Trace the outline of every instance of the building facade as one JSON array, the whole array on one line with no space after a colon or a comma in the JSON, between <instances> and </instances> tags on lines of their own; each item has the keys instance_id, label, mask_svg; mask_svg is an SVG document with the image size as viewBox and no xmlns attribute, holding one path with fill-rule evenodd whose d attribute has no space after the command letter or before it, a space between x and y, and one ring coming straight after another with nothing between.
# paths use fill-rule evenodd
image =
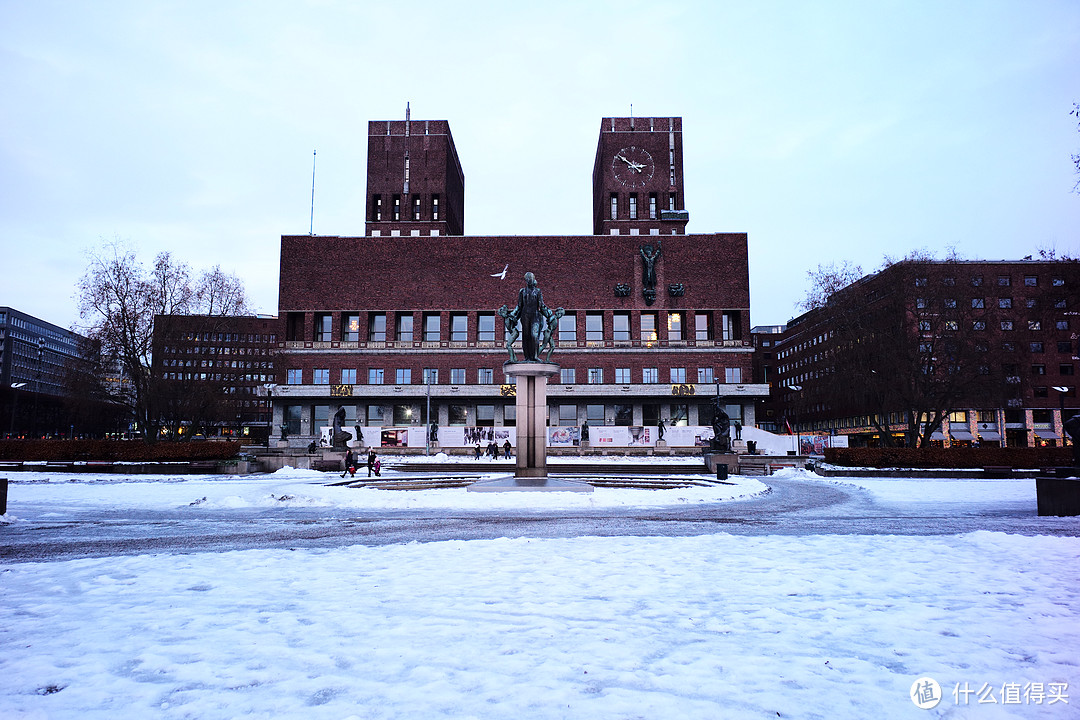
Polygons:
<instances>
[{"instance_id":1,"label":"building facade","mask_svg":"<svg viewBox=\"0 0 1080 720\"><path fill-rule=\"evenodd\" d=\"M1080 263L1073 261L948 261L897 263L836 293L828 304L792 320L780 335L760 334L757 341L772 340L773 396L763 410L805 434L847 435L851 445L886 444L885 433L900 442L916 422L922 428L931 423L929 442L945 446L995 445L1017 447L1062 444L1062 422L1078 410L1075 371L1080 360ZM915 407L932 408L931 391L945 397L946 412L942 417L909 415ZM893 380L906 377L907 395ZM877 307L892 309L875 315Z\"/></svg>"},{"instance_id":2,"label":"building facade","mask_svg":"<svg viewBox=\"0 0 1080 720\"><path fill-rule=\"evenodd\" d=\"M712 397L722 395L732 420L753 426L755 406L768 388L752 382L747 237L744 233L685 234L688 215L684 205L681 118L604 118L593 173L594 234L570 236L464 236L464 178L446 121L377 121L369 124L367 219L364 236L282 236L281 242L277 387L273 389L274 426L300 443L318 437L340 407L345 409L347 426L364 426L365 441L415 445L427 441L423 428L437 421L444 448L477 436L470 428L514 428L514 389L504 374L506 328L496 309L515 305L525 272L534 272L548 306L565 310L553 338L560 375L549 382L549 426L566 429L558 437L576 439L588 423L593 446L654 445L663 423L670 445L690 447L702 441L700 428L711 424Z\"/></svg>"}]
</instances>

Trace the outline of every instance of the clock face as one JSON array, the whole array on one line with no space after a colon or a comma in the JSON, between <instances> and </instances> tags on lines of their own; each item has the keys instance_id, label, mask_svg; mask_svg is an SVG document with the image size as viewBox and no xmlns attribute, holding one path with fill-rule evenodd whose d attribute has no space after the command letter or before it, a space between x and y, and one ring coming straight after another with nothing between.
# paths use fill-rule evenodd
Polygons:
<instances>
[{"instance_id":1,"label":"clock face","mask_svg":"<svg viewBox=\"0 0 1080 720\"><path fill-rule=\"evenodd\" d=\"M652 179L654 172L654 164L652 156L643 148L638 148L634 146L629 146L617 152L612 161L612 167L614 176L617 181L626 187L639 188L643 187Z\"/></svg>"}]
</instances>

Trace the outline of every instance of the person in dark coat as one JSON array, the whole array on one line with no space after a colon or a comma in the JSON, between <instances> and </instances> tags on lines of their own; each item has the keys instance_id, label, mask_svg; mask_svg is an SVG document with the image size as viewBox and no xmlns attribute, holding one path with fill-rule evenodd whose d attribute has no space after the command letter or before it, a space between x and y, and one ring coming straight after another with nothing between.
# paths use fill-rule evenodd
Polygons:
<instances>
[{"instance_id":1,"label":"person in dark coat","mask_svg":"<svg viewBox=\"0 0 1080 720\"><path fill-rule=\"evenodd\" d=\"M376 467L377 459L375 451L372 447L368 452L367 461L368 477L372 477L373 471L378 477L379 473Z\"/></svg>"},{"instance_id":2,"label":"person in dark coat","mask_svg":"<svg viewBox=\"0 0 1080 720\"><path fill-rule=\"evenodd\" d=\"M350 447L347 451L344 461L344 471L340 477L345 478L346 473L351 473L352 476L355 476L355 462L356 464L355 456L352 449Z\"/></svg>"}]
</instances>

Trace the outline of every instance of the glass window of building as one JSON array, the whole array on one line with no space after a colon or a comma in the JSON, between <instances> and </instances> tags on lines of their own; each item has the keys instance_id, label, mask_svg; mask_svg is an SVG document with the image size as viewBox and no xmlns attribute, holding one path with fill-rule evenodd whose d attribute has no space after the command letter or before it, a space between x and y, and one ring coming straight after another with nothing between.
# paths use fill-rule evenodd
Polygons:
<instances>
[{"instance_id":1,"label":"glass window of building","mask_svg":"<svg viewBox=\"0 0 1080 720\"><path fill-rule=\"evenodd\" d=\"M713 368L709 367L707 368L698 368L698 383L714 383L714 377Z\"/></svg>"},{"instance_id":2,"label":"glass window of building","mask_svg":"<svg viewBox=\"0 0 1080 720\"><path fill-rule=\"evenodd\" d=\"M410 314L398 314L397 319L396 340L400 342L413 342L413 316Z\"/></svg>"},{"instance_id":3,"label":"glass window of building","mask_svg":"<svg viewBox=\"0 0 1080 720\"><path fill-rule=\"evenodd\" d=\"M367 421L369 425L381 425L383 417L383 407L380 405L368 405L366 409Z\"/></svg>"},{"instance_id":4,"label":"glass window of building","mask_svg":"<svg viewBox=\"0 0 1080 720\"><path fill-rule=\"evenodd\" d=\"M686 381L686 368L671 367L670 370L670 382L673 384L684 384Z\"/></svg>"},{"instance_id":5,"label":"glass window of building","mask_svg":"<svg viewBox=\"0 0 1080 720\"><path fill-rule=\"evenodd\" d=\"M586 342L599 342L603 341L603 317L602 313L596 313L590 312L586 314Z\"/></svg>"},{"instance_id":6,"label":"glass window of building","mask_svg":"<svg viewBox=\"0 0 1080 720\"><path fill-rule=\"evenodd\" d=\"M574 404L562 404L558 406L558 426L573 426L577 425L577 406Z\"/></svg>"},{"instance_id":7,"label":"glass window of building","mask_svg":"<svg viewBox=\"0 0 1080 720\"><path fill-rule=\"evenodd\" d=\"M492 313L480 313L477 318L478 328L478 334L477 339L481 342L495 342L496 338L495 325L495 315Z\"/></svg>"},{"instance_id":8,"label":"glass window of building","mask_svg":"<svg viewBox=\"0 0 1080 720\"><path fill-rule=\"evenodd\" d=\"M742 383L741 368L737 367L732 368L725 368L725 383L734 384Z\"/></svg>"},{"instance_id":9,"label":"glass window of building","mask_svg":"<svg viewBox=\"0 0 1080 720\"><path fill-rule=\"evenodd\" d=\"M658 341L657 325L657 314L654 312L642 312L640 316L641 328L641 341L650 347Z\"/></svg>"},{"instance_id":10,"label":"glass window of building","mask_svg":"<svg viewBox=\"0 0 1080 720\"><path fill-rule=\"evenodd\" d=\"M588 404L586 407L586 418L590 425L605 425L605 406L602 404Z\"/></svg>"},{"instance_id":11,"label":"glass window of building","mask_svg":"<svg viewBox=\"0 0 1080 720\"><path fill-rule=\"evenodd\" d=\"M411 369L405 368L398 368L395 372L395 384L401 385L404 384L411 384Z\"/></svg>"},{"instance_id":12,"label":"glass window of building","mask_svg":"<svg viewBox=\"0 0 1080 720\"><path fill-rule=\"evenodd\" d=\"M618 404L614 406L614 424L617 426L631 426L633 423L633 406L628 404Z\"/></svg>"},{"instance_id":13,"label":"glass window of building","mask_svg":"<svg viewBox=\"0 0 1080 720\"><path fill-rule=\"evenodd\" d=\"M668 330L668 337L669 341L681 341L685 340L684 327L685 329L685 318L683 312L668 312L667 318Z\"/></svg>"},{"instance_id":14,"label":"glass window of building","mask_svg":"<svg viewBox=\"0 0 1080 720\"><path fill-rule=\"evenodd\" d=\"M560 368L560 380L561 384L575 384L575 368Z\"/></svg>"},{"instance_id":15,"label":"glass window of building","mask_svg":"<svg viewBox=\"0 0 1080 720\"><path fill-rule=\"evenodd\" d=\"M466 405L448 405L448 424L457 426L466 425L468 422L468 413Z\"/></svg>"},{"instance_id":16,"label":"glass window of building","mask_svg":"<svg viewBox=\"0 0 1080 720\"><path fill-rule=\"evenodd\" d=\"M342 340L348 342L355 342L359 341L359 329L360 317L358 313L343 314L342 329Z\"/></svg>"},{"instance_id":17,"label":"glass window of building","mask_svg":"<svg viewBox=\"0 0 1080 720\"><path fill-rule=\"evenodd\" d=\"M688 426L688 405L684 404L674 404L670 406L671 413L670 424L672 426Z\"/></svg>"},{"instance_id":18,"label":"glass window of building","mask_svg":"<svg viewBox=\"0 0 1080 720\"><path fill-rule=\"evenodd\" d=\"M352 385L356 384L357 370L354 368L350 369L341 369L341 379L340 384L345 385Z\"/></svg>"},{"instance_id":19,"label":"glass window of building","mask_svg":"<svg viewBox=\"0 0 1080 720\"><path fill-rule=\"evenodd\" d=\"M313 384L320 385L325 385L329 384L329 378L330 372L328 368L313 369Z\"/></svg>"},{"instance_id":20,"label":"glass window of building","mask_svg":"<svg viewBox=\"0 0 1080 720\"><path fill-rule=\"evenodd\" d=\"M613 315L613 340L617 342L628 342L631 340L630 315L628 312L615 312Z\"/></svg>"},{"instance_id":21,"label":"glass window of building","mask_svg":"<svg viewBox=\"0 0 1080 720\"><path fill-rule=\"evenodd\" d=\"M424 368L422 383L425 384L438 384L438 377L439 373L437 368Z\"/></svg>"},{"instance_id":22,"label":"glass window of building","mask_svg":"<svg viewBox=\"0 0 1080 720\"><path fill-rule=\"evenodd\" d=\"M293 435L298 435L301 431L301 421L303 406L299 405L286 405L283 411L283 420L287 433Z\"/></svg>"},{"instance_id":23,"label":"glass window of building","mask_svg":"<svg viewBox=\"0 0 1080 720\"><path fill-rule=\"evenodd\" d=\"M646 426L654 426L658 425L660 417L660 405L653 403L644 403L642 406L642 423Z\"/></svg>"},{"instance_id":24,"label":"glass window of building","mask_svg":"<svg viewBox=\"0 0 1080 720\"><path fill-rule=\"evenodd\" d=\"M369 368L368 373L368 384L376 385L380 385L384 383L384 370L380 368Z\"/></svg>"},{"instance_id":25,"label":"glass window of building","mask_svg":"<svg viewBox=\"0 0 1080 720\"><path fill-rule=\"evenodd\" d=\"M724 311L722 314L722 324L723 340L737 340L741 339L741 313L738 311Z\"/></svg>"},{"instance_id":26,"label":"glass window of building","mask_svg":"<svg viewBox=\"0 0 1080 720\"><path fill-rule=\"evenodd\" d=\"M468 339L468 317L464 314L451 314L451 331L450 340L453 342L466 342Z\"/></svg>"},{"instance_id":27,"label":"glass window of building","mask_svg":"<svg viewBox=\"0 0 1080 720\"><path fill-rule=\"evenodd\" d=\"M615 382L621 384L631 384L631 379L630 368L615 368Z\"/></svg>"},{"instance_id":28,"label":"glass window of building","mask_svg":"<svg viewBox=\"0 0 1080 720\"><path fill-rule=\"evenodd\" d=\"M411 405L405 405L397 404L393 406L393 425L398 426L412 424L413 416L413 409Z\"/></svg>"},{"instance_id":29,"label":"glass window of building","mask_svg":"<svg viewBox=\"0 0 1080 720\"><path fill-rule=\"evenodd\" d=\"M332 329L332 315L329 313L316 313L314 325L314 341L327 342L331 341L332 337L331 333Z\"/></svg>"},{"instance_id":30,"label":"glass window of building","mask_svg":"<svg viewBox=\"0 0 1080 720\"><path fill-rule=\"evenodd\" d=\"M493 384L493 368L479 368L477 372L477 380L478 384Z\"/></svg>"},{"instance_id":31,"label":"glass window of building","mask_svg":"<svg viewBox=\"0 0 1080 720\"><path fill-rule=\"evenodd\" d=\"M368 337L369 341L378 342L384 342L386 339L386 313L370 313L369 318Z\"/></svg>"},{"instance_id":32,"label":"glass window of building","mask_svg":"<svg viewBox=\"0 0 1080 720\"><path fill-rule=\"evenodd\" d=\"M465 384L466 380L466 370L463 368L452 368L450 371L450 383L456 385Z\"/></svg>"},{"instance_id":33,"label":"glass window of building","mask_svg":"<svg viewBox=\"0 0 1080 720\"><path fill-rule=\"evenodd\" d=\"M633 220L637 219L637 197L636 193L631 193L629 196L629 219Z\"/></svg>"},{"instance_id":34,"label":"glass window of building","mask_svg":"<svg viewBox=\"0 0 1080 720\"><path fill-rule=\"evenodd\" d=\"M642 376L643 374L642 382L646 384L654 384L659 383L658 367L647 367L642 369Z\"/></svg>"},{"instance_id":35,"label":"glass window of building","mask_svg":"<svg viewBox=\"0 0 1080 720\"><path fill-rule=\"evenodd\" d=\"M440 341L440 317L438 313L424 313L424 342L436 342Z\"/></svg>"},{"instance_id":36,"label":"glass window of building","mask_svg":"<svg viewBox=\"0 0 1080 720\"><path fill-rule=\"evenodd\" d=\"M503 425L507 427L512 427L516 425L516 405L512 404L505 404L503 407Z\"/></svg>"},{"instance_id":37,"label":"glass window of building","mask_svg":"<svg viewBox=\"0 0 1080 720\"><path fill-rule=\"evenodd\" d=\"M603 368L588 368L588 384L603 384Z\"/></svg>"},{"instance_id":38,"label":"glass window of building","mask_svg":"<svg viewBox=\"0 0 1080 720\"><path fill-rule=\"evenodd\" d=\"M490 427L494 426L494 417L495 405L477 405L476 410L476 425L483 427Z\"/></svg>"},{"instance_id":39,"label":"glass window of building","mask_svg":"<svg viewBox=\"0 0 1080 720\"><path fill-rule=\"evenodd\" d=\"M577 338L576 327L576 314L572 312L568 312L563 317L559 319L558 328L558 337L560 342L576 342Z\"/></svg>"},{"instance_id":40,"label":"glass window of building","mask_svg":"<svg viewBox=\"0 0 1080 720\"><path fill-rule=\"evenodd\" d=\"M303 384L302 373L302 369L287 369L287 380L286 384L291 385L298 385Z\"/></svg>"},{"instance_id":41,"label":"glass window of building","mask_svg":"<svg viewBox=\"0 0 1080 720\"><path fill-rule=\"evenodd\" d=\"M317 434L320 429L329 425L329 405L315 405L312 409L312 429Z\"/></svg>"},{"instance_id":42,"label":"glass window of building","mask_svg":"<svg viewBox=\"0 0 1080 720\"><path fill-rule=\"evenodd\" d=\"M712 331L711 313L704 311L697 311L695 314L695 339L699 341L711 340L713 336Z\"/></svg>"}]
</instances>

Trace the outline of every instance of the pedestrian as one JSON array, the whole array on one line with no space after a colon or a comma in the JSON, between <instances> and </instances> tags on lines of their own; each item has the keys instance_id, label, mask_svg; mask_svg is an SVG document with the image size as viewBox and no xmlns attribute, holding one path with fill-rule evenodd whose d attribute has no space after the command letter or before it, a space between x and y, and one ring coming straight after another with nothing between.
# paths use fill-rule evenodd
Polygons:
<instances>
[{"instance_id":1,"label":"pedestrian","mask_svg":"<svg viewBox=\"0 0 1080 720\"><path fill-rule=\"evenodd\" d=\"M355 475L355 456L352 449L350 447L347 451L344 461L344 471L341 476L343 479L348 472L353 478Z\"/></svg>"},{"instance_id":2,"label":"pedestrian","mask_svg":"<svg viewBox=\"0 0 1080 720\"><path fill-rule=\"evenodd\" d=\"M499 447L496 442L492 441L491 446L493 459L497 460L500 459L499 452Z\"/></svg>"},{"instance_id":3,"label":"pedestrian","mask_svg":"<svg viewBox=\"0 0 1080 720\"><path fill-rule=\"evenodd\" d=\"M378 475L377 468L376 469L377 459L376 454L373 447L368 452L367 461L368 477L371 477L373 470L377 476Z\"/></svg>"},{"instance_id":4,"label":"pedestrian","mask_svg":"<svg viewBox=\"0 0 1080 720\"><path fill-rule=\"evenodd\" d=\"M504 458L509 459L511 458L511 453L512 447L508 439L504 442L503 449Z\"/></svg>"},{"instance_id":5,"label":"pedestrian","mask_svg":"<svg viewBox=\"0 0 1080 720\"><path fill-rule=\"evenodd\" d=\"M479 441L477 441L475 447L475 455L474 459L479 460L481 456L481 446Z\"/></svg>"}]
</instances>

